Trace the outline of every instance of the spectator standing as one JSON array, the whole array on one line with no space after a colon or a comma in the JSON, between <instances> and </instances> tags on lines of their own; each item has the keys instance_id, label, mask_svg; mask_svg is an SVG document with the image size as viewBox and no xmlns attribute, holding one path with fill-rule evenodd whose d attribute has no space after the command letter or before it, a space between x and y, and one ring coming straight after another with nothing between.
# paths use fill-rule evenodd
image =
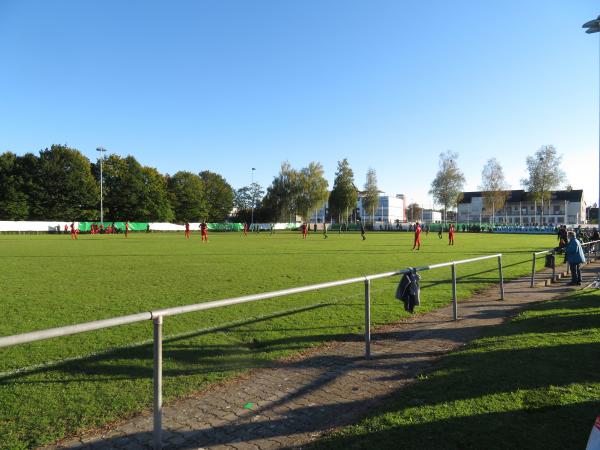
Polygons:
<instances>
[{"instance_id":1,"label":"spectator standing","mask_svg":"<svg viewBox=\"0 0 600 450\"><path fill-rule=\"evenodd\" d=\"M575 233L571 231L568 234L569 241L565 250L565 258L569 265L571 273L571 282L567 285L581 285L581 278L580 265L586 261L582 246L578 239L576 238Z\"/></svg>"}]
</instances>

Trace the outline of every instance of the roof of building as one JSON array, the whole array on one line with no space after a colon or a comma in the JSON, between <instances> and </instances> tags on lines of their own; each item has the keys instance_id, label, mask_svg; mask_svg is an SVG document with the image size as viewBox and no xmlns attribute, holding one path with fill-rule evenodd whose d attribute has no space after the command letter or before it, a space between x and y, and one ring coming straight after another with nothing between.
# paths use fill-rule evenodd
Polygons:
<instances>
[{"instance_id":1,"label":"roof of building","mask_svg":"<svg viewBox=\"0 0 600 450\"><path fill-rule=\"evenodd\" d=\"M583 190L560 190L558 191L551 191L551 200L564 201L581 202L583 199ZM521 190L508 190L503 192L507 193L507 202L511 203L523 201L531 201L532 199L531 193ZM475 191L471 192L463 192L459 203L471 203L472 198L482 197L484 192L482 191Z\"/></svg>"}]
</instances>

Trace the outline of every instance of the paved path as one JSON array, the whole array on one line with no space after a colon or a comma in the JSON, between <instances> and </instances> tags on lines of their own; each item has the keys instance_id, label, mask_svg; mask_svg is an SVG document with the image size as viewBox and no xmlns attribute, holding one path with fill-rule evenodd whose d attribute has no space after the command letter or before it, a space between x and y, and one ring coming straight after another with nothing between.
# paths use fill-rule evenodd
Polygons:
<instances>
[{"instance_id":1,"label":"paved path","mask_svg":"<svg viewBox=\"0 0 600 450\"><path fill-rule=\"evenodd\" d=\"M498 286L459 303L459 321L452 321L452 308L448 307L381 328L372 334L372 360L363 359L364 344L356 337L312 350L295 359L276 362L269 368L255 370L246 375L192 397L180 400L164 407L163 430L164 448L193 449L267 449L296 447L315 439L332 428L354 423L402 387L413 382L419 374L428 371L440 356L461 346L482 334L486 327L497 325L526 305L563 296L572 289L563 281L544 287L529 288L529 278L505 284L505 301L500 303ZM110 449L135 449L150 448L152 441L152 417L150 412L122 423L104 434L84 435L47 448ZM584 286L595 280L600 271L600 264L595 263L583 267ZM243 408L249 401L254 404L252 410Z\"/></svg>"}]
</instances>

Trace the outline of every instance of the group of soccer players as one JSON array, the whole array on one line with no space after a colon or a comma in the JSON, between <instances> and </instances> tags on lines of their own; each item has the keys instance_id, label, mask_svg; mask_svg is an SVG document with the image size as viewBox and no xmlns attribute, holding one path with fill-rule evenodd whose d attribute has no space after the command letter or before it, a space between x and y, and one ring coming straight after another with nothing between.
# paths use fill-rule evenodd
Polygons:
<instances>
[{"instance_id":1,"label":"group of soccer players","mask_svg":"<svg viewBox=\"0 0 600 450\"><path fill-rule=\"evenodd\" d=\"M208 243L208 227L206 222L201 222L199 226L201 234L201 241L204 242ZM185 222L185 237L186 239L190 239L190 226L189 222Z\"/></svg>"},{"instance_id":2,"label":"group of soccer players","mask_svg":"<svg viewBox=\"0 0 600 450\"><path fill-rule=\"evenodd\" d=\"M412 250L420 250L421 244L421 235L422 229L419 223L420 222L416 222L414 234L414 242ZM448 236L449 240L448 245L454 245L454 238L455 232L454 225L451 223L448 230ZM443 237L442 230L441 225L438 235L440 239ZM427 235L429 231L427 227Z\"/></svg>"},{"instance_id":3,"label":"group of soccer players","mask_svg":"<svg viewBox=\"0 0 600 450\"><path fill-rule=\"evenodd\" d=\"M117 232L117 229L113 221L112 225L107 225L105 228L101 223L100 225L92 224L90 228L90 234L94 235L97 234L113 234ZM79 229L75 227L75 222L71 222L70 226L66 224L64 226L64 232L67 233L70 229L70 235L72 240L78 239ZM129 221L125 221L125 230L124 234L125 238L128 238L130 227Z\"/></svg>"},{"instance_id":4,"label":"group of soccer players","mask_svg":"<svg viewBox=\"0 0 600 450\"><path fill-rule=\"evenodd\" d=\"M113 234L116 230L115 224L105 227L95 224L91 226L90 234ZM420 250L421 246L421 238L422 228L419 222L416 222L414 230L414 241L412 250ZM201 236L201 242L208 242L208 224L204 221L199 224ZM79 232L73 221L69 226L65 224L64 229L66 234L70 228L71 239L77 240ZM455 229L453 224L450 224L448 231L448 245L454 245L454 241ZM309 224L303 223L300 228L303 239L307 239ZM191 235L189 222L185 222L185 238L189 240ZM360 233L362 241L366 239L364 226L361 221L360 226ZM125 223L125 238L128 238L130 228L130 224L127 220ZM244 222L243 227L243 235L246 236L249 229L248 224ZM328 238L326 225L324 226L323 235L324 239ZM441 239L443 237L441 227L438 236ZM430 229L427 226L426 233L427 235Z\"/></svg>"}]
</instances>

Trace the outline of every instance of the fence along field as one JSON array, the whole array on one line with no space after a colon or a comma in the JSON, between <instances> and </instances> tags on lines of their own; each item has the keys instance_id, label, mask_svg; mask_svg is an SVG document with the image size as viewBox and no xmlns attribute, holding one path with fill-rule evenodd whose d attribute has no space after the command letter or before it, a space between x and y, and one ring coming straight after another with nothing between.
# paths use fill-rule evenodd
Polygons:
<instances>
[{"instance_id":1,"label":"fence along field","mask_svg":"<svg viewBox=\"0 0 600 450\"><path fill-rule=\"evenodd\" d=\"M422 252L411 252L410 233L371 233L363 243L356 234L332 235L325 241L318 233L303 242L297 234L283 233L272 235L211 234L209 244L200 244L198 235L188 242L180 235L133 235L126 241L120 236L81 236L78 242L70 242L63 236L0 237L4 275L6 321L1 324L0 334L6 335L198 302L279 289L500 252L504 253L505 278L529 272L531 251L555 245L554 236L506 236L459 234L454 248L432 234L425 238ZM30 446L49 441L83 427L96 426L150 406L152 369L151 322L5 349L0 352L1 379L0 402L8 406L0 423L1 446ZM165 399L200 389L203 385L319 343L363 331L363 286L349 287L182 316L165 322ZM373 281L372 321L376 325L396 320L406 315L393 296L397 280ZM472 267L459 267L458 295L462 298L498 278L495 260ZM445 304L451 299L448 269L428 272L423 281L423 311ZM30 413L42 406L43 417ZM56 362L49 369L35 366ZM18 372L25 366L33 369Z\"/></svg>"}]
</instances>

